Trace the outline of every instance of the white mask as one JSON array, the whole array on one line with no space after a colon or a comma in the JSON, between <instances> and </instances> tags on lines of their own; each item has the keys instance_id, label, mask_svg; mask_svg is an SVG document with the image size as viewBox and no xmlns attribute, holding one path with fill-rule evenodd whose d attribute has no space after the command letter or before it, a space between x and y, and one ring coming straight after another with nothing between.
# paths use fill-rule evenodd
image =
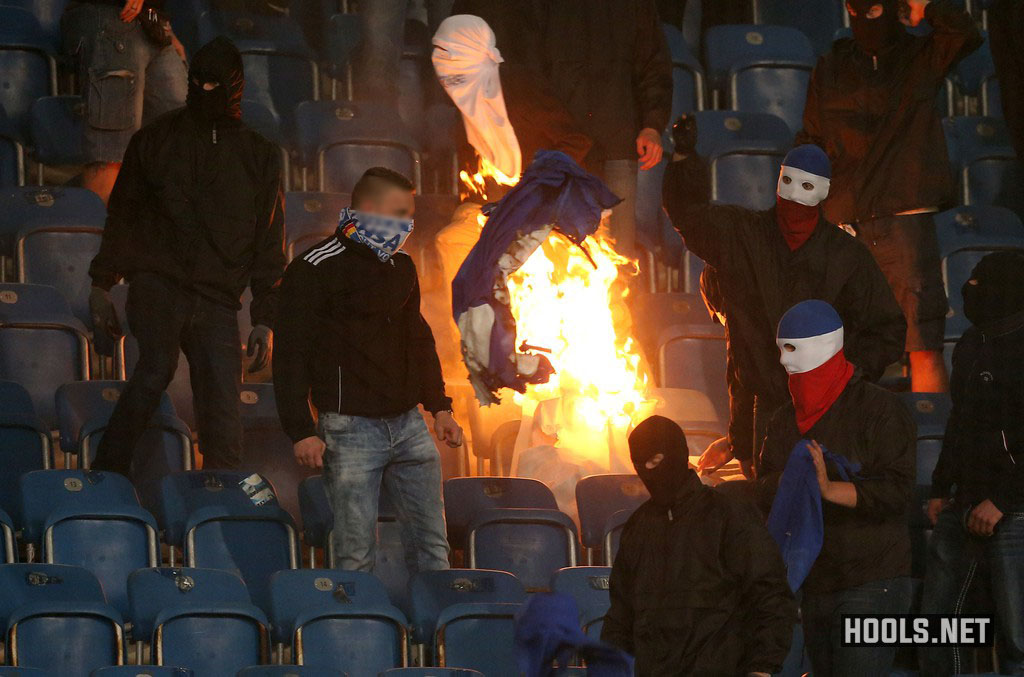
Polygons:
<instances>
[{"instance_id":1,"label":"white mask","mask_svg":"<svg viewBox=\"0 0 1024 677\"><path fill-rule=\"evenodd\" d=\"M780 362L789 374L796 374L808 372L819 367L833 357L843 348L844 338L844 330L842 326L833 331L822 335L803 338L778 338L777 343L780 349Z\"/></svg>"},{"instance_id":2,"label":"white mask","mask_svg":"<svg viewBox=\"0 0 1024 677\"><path fill-rule=\"evenodd\" d=\"M783 199L807 206L816 206L826 198L829 192L830 182L828 178L815 175L800 169L783 165L780 171L780 175L777 187L777 195Z\"/></svg>"}]
</instances>

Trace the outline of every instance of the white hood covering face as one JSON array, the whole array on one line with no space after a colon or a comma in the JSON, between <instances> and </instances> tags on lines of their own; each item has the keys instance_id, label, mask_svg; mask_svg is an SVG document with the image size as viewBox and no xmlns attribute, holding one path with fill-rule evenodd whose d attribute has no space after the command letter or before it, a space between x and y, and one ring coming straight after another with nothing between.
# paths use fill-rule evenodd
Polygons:
<instances>
[{"instance_id":1,"label":"white hood covering face","mask_svg":"<svg viewBox=\"0 0 1024 677\"><path fill-rule=\"evenodd\" d=\"M440 82L462 114L468 140L480 156L509 177L518 178L522 171L522 160L520 146L508 118L499 76L499 66L504 60L496 47L494 33L485 21L479 17L470 15L454 15L442 21L433 39L432 63Z\"/></svg>"}]
</instances>

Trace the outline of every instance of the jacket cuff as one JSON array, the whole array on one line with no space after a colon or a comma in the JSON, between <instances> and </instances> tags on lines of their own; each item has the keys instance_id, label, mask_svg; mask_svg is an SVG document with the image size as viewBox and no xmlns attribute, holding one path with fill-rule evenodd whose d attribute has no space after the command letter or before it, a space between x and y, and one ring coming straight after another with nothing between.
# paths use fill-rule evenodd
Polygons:
<instances>
[{"instance_id":1,"label":"jacket cuff","mask_svg":"<svg viewBox=\"0 0 1024 677\"><path fill-rule=\"evenodd\" d=\"M950 487L945 487L934 485L932 485L929 490L929 498L935 499L936 498L951 498L950 491Z\"/></svg>"},{"instance_id":2,"label":"jacket cuff","mask_svg":"<svg viewBox=\"0 0 1024 677\"><path fill-rule=\"evenodd\" d=\"M318 432L316 426L311 422L298 427L289 426L285 432L294 444L306 438L318 436Z\"/></svg>"},{"instance_id":3,"label":"jacket cuff","mask_svg":"<svg viewBox=\"0 0 1024 677\"><path fill-rule=\"evenodd\" d=\"M641 120L641 128L650 128L655 130L659 135L663 134L664 130L668 123L670 112L661 110L644 111Z\"/></svg>"},{"instance_id":4,"label":"jacket cuff","mask_svg":"<svg viewBox=\"0 0 1024 677\"><path fill-rule=\"evenodd\" d=\"M438 412L452 409L453 400L442 393L439 397L433 398L428 402L424 402L424 408L432 415L436 415Z\"/></svg>"}]
</instances>

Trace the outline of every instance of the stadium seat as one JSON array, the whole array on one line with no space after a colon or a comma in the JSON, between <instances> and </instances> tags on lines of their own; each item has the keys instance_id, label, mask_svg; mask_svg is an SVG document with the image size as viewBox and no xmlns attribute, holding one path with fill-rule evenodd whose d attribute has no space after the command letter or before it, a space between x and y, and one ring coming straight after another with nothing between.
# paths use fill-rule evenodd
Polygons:
<instances>
[{"instance_id":1,"label":"stadium seat","mask_svg":"<svg viewBox=\"0 0 1024 677\"><path fill-rule=\"evenodd\" d=\"M11 564L17 562L17 553L14 522L6 512L0 509L0 537L2 537L2 552L0 552L2 556L4 564Z\"/></svg>"},{"instance_id":2,"label":"stadium seat","mask_svg":"<svg viewBox=\"0 0 1024 677\"><path fill-rule=\"evenodd\" d=\"M301 666L293 665L274 665L272 666L252 666L241 670L237 673L237 677L347 677L347 673L338 670L322 667Z\"/></svg>"},{"instance_id":3,"label":"stadium seat","mask_svg":"<svg viewBox=\"0 0 1024 677\"><path fill-rule=\"evenodd\" d=\"M57 94L57 69L52 44L33 15L23 8L0 4L0 107L4 108L18 140L24 143L30 138L30 108L37 98Z\"/></svg>"},{"instance_id":4,"label":"stadium seat","mask_svg":"<svg viewBox=\"0 0 1024 677\"><path fill-rule=\"evenodd\" d=\"M702 67L688 46L682 32L674 26L663 23L662 27L669 50L672 64L673 92L670 125L682 114L704 109L704 76Z\"/></svg>"},{"instance_id":5,"label":"stadium seat","mask_svg":"<svg viewBox=\"0 0 1024 677\"><path fill-rule=\"evenodd\" d=\"M566 594L574 598L580 611L580 624L585 633L594 640L599 640L604 618L610 606L609 587L610 567L588 567L563 568L555 573L551 585L553 592Z\"/></svg>"},{"instance_id":6,"label":"stadium seat","mask_svg":"<svg viewBox=\"0 0 1024 677\"><path fill-rule=\"evenodd\" d=\"M20 141L19 136L8 119L2 104L0 104L0 189L14 187L23 185L25 181L24 147Z\"/></svg>"},{"instance_id":7,"label":"stadium seat","mask_svg":"<svg viewBox=\"0 0 1024 677\"><path fill-rule=\"evenodd\" d=\"M729 402L726 377L726 349L723 329L720 325L706 324L672 325L664 330L658 340L658 360L659 386L666 388L681 388L703 392L710 398L715 408L719 421L729 421Z\"/></svg>"},{"instance_id":8,"label":"stadium seat","mask_svg":"<svg viewBox=\"0 0 1024 677\"><path fill-rule=\"evenodd\" d=\"M533 508L557 511L558 505L550 489L540 481L526 478L498 477L460 477L446 480L443 487L446 520L450 542L456 550L464 546L470 523L482 512L502 508Z\"/></svg>"},{"instance_id":9,"label":"stadium seat","mask_svg":"<svg viewBox=\"0 0 1024 677\"><path fill-rule=\"evenodd\" d=\"M132 638L136 641L148 641L154 633L156 616L165 608L188 606L200 608L211 605L251 605L251 599L244 583L237 573L214 569L170 567L157 567L137 570L128 576L129 612L126 616L132 624Z\"/></svg>"},{"instance_id":10,"label":"stadium seat","mask_svg":"<svg viewBox=\"0 0 1024 677\"><path fill-rule=\"evenodd\" d=\"M824 54L831 49L835 32L843 26L845 12L842 4L838 2L822 2L818 0L788 0L784 2L766 2L759 5L759 21L769 25L786 26L800 30L809 40L816 55Z\"/></svg>"},{"instance_id":11,"label":"stadium seat","mask_svg":"<svg viewBox=\"0 0 1024 677\"><path fill-rule=\"evenodd\" d=\"M311 564L316 565L316 556L315 549L324 549L325 555L329 546L330 534L333 524L333 513L328 501L324 487L322 475L314 475L303 480L299 485L297 494L300 511L302 518L303 541L310 549ZM325 563L330 566L328 559L323 559Z\"/></svg>"},{"instance_id":12,"label":"stadium seat","mask_svg":"<svg viewBox=\"0 0 1024 677\"><path fill-rule=\"evenodd\" d=\"M100 583L92 573L82 567L40 563L27 564L7 564L0 566L0 636L7 638L9 618L15 609L25 605L36 604L64 603L103 604L105 599Z\"/></svg>"},{"instance_id":13,"label":"stadium seat","mask_svg":"<svg viewBox=\"0 0 1024 677\"><path fill-rule=\"evenodd\" d=\"M15 246L15 237L19 232L58 231L65 229L89 229L102 230L106 217L106 209L101 199L92 191L83 188L26 186L4 190L0 194L0 237L5 238L3 245L3 255L14 254Z\"/></svg>"},{"instance_id":14,"label":"stadium seat","mask_svg":"<svg viewBox=\"0 0 1024 677\"><path fill-rule=\"evenodd\" d=\"M1024 169L1016 156L1004 120L991 117L956 117L946 119L943 123L951 164L955 173L959 178L962 202L966 205L992 205L1008 207L1020 214L1024 214Z\"/></svg>"},{"instance_id":15,"label":"stadium seat","mask_svg":"<svg viewBox=\"0 0 1024 677\"><path fill-rule=\"evenodd\" d=\"M297 491L300 482L315 472L299 466L294 456L292 442L282 429L276 406L273 383L244 383L239 388L239 408L242 425L246 466L268 479L277 491L278 502L292 517L301 529L301 519Z\"/></svg>"},{"instance_id":16,"label":"stadium seat","mask_svg":"<svg viewBox=\"0 0 1024 677\"><path fill-rule=\"evenodd\" d=\"M361 44L364 26L362 17L358 14L345 14L332 11L329 19L326 23L326 34L324 38L328 67L333 77L337 79L345 79L347 75L346 68L354 51ZM333 6L336 11L337 5L334 1Z\"/></svg>"},{"instance_id":17,"label":"stadium seat","mask_svg":"<svg viewBox=\"0 0 1024 677\"><path fill-rule=\"evenodd\" d=\"M291 642L296 663L318 667L333 667L355 675L372 675L389 668L407 665L407 622L402 613L391 605L383 584L372 575L364 572L346 572L335 570L311 570L279 571L271 580L271 614L276 642Z\"/></svg>"},{"instance_id":18,"label":"stadium seat","mask_svg":"<svg viewBox=\"0 0 1024 677\"><path fill-rule=\"evenodd\" d=\"M34 158L42 165L79 165L88 162L84 146L85 118L85 104L82 96L72 95L63 95L37 98L30 108L30 126ZM42 167L40 167L40 184L42 184Z\"/></svg>"},{"instance_id":19,"label":"stadium seat","mask_svg":"<svg viewBox=\"0 0 1024 677\"><path fill-rule=\"evenodd\" d=\"M55 49L59 47L61 39L60 32L60 20L63 12L70 0L4 0L4 4L22 8L29 11L36 19L40 28Z\"/></svg>"},{"instance_id":20,"label":"stadium seat","mask_svg":"<svg viewBox=\"0 0 1024 677\"><path fill-rule=\"evenodd\" d=\"M516 677L520 674L516 666L513 638L515 616L520 608L519 604L492 603L488 604L455 605L445 608L438 617L435 641L435 655L442 667L457 667L477 670L491 677Z\"/></svg>"},{"instance_id":21,"label":"stadium seat","mask_svg":"<svg viewBox=\"0 0 1024 677\"><path fill-rule=\"evenodd\" d=\"M55 674L49 671L36 668L0 666L0 677L55 677Z\"/></svg>"},{"instance_id":22,"label":"stadium seat","mask_svg":"<svg viewBox=\"0 0 1024 677\"><path fill-rule=\"evenodd\" d=\"M18 383L0 380L0 464L5 469L0 475L0 510L6 511L17 524L21 523L18 501L18 480L21 475L29 471L53 468L54 461L49 428L36 416L31 397L26 389Z\"/></svg>"},{"instance_id":23,"label":"stadium seat","mask_svg":"<svg viewBox=\"0 0 1024 677\"><path fill-rule=\"evenodd\" d=\"M93 671L89 677L193 677L194 673L190 669L178 667L144 665L127 665L102 668Z\"/></svg>"},{"instance_id":24,"label":"stadium seat","mask_svg":"<svg viewBox=\"0 0 1024 677\"><path fill-rule=\"evenodd\" d=\"M39 470L26 473L19 478L19 495L22 537L26 542L40 544L44 542L46 522L55 510L66 508L115 507L138 508L139 503L135 488L127 478L116 473L73 469Z\"/></svg>"},{"instance_id":25,"label":"stadium seat","mask_svg":"<svg viewBox=\"0 0 1024 677\"><path fill-rule=\"evenodd\" d=\"M241 106L243 120L245 124L279 147L281 152L281 168L282 182L286 190L290 185L291 176L290 167L290 155L288 151L288 140L282 129L283 124L280 115L269 107L265 102L253 99L243 98Z\"/></svg>"},{"instance_id":26,"label":"stadium seat","mask_svg":"<svg viewBox=\"0 0 1024 677\"><path fill-rule=\"evenodd\" d=\"M183 545L184 560L189 567L219 568L239 573L245 582L255 603L264 610L269 608L269 578L275 571L298 567L298 547L293 519L277 502L272 485L259 475L240 471L210 471L179 472L165 477L160 484L160 512L167 542L172 545Z\"/></svg>"},{"instance_id":27,"label":"stadium seat","mask_svg":"<svg viewBox=\"0 0 1024 677\"><path fill-rule=\"evenodd\" d=\"M951 411L952 403L948 393L902 393L901 397L908 408L916 424L919 437L940 438L944 435L947 422Z\"/></svg>"},{"instance_id":28,"label":"stadium seat","mask_svg":"<svg viewBox=\"0 0 1024 677\"><path fill-rule=\"evenodd\" d=\"M785 26L755 25L722 25L709 28L706 34L706 59L708 74L715 89L728 92L728 106L731 110L768 113L779 116L794 134L801 128L804 104L811 71L815 62L814 50L806 36L799 30Z\"/></svg>"},{"instance_id":29,"label":"stadium seat","mask_svg":"<svg viewBox=\"0 0 1024 677\"><path fill-rule=\"evenodd\" d=\"M337 229L341 210L351 204L351 195L339 193L291 192L285 196L286 255L290 261L316 243L334 233Z\"/></svg>"},{"instance_id":30,"label":"stadium seat","mask_svg":"<svg viewBox=\"0 0 1024 677\"><path fill-rule=\"evenodd\" d=\"M634 511L634 509L624 509L616 512L609 518L604 527L604 543L605 565L612 566L620 543L622 531L626 523Z\"/></svg>"},{"instance_id":31,"label":"stadium seat","mask_svg":"<svg viewBox=\"0 0 1024 677\"><path fill-rule=\"evenodd\" d=\"M326 102L306 101L296 108L296 143L304 170L313 167L317 170L319 191L349 192L365 170L373 166L386 166L401 173L412 180L419 194L422 190L420 171L419 144L393 108L379 104L364 102Z\"/></svg>"},{"instance_id":32,"label":"stadium seat","mask_svg":"<svg viewBox=\"0 0 1024 677\"><path fill-rule=\"evenodd\" d=\"M603 546L605 525L610 516L620 510L633 510L649 499L649 493L638 476L631 474L606 474L583 477L577 484L575 491L579 516L582 544L587 550L587 563L593 563L593 550L598 550Z\"/></svg>"},{"instance_id":33,"label":"stadium seat","mask_svg":"<svg viewBox=\"0 0 1024 677\"><path fill-rule=\"evenodd\" d=\"M966 97L975 97L981 100L981 114L1002 117L1002 112L991 113L985 109L984 100L984 91L991 83L996 82L995 68L987 32L983 31L984 40L981 46L965 56L957 62L953 70L953 78L960 92Z\"/></svg>"},{"instance_id":34,"label":"stadium seat","mask_svg":"<svg viewBox=\"0 0 1024 677\"><path fill-rule=\"evenodd\" d=\"M630 294L629 303L633 321L634 333L649 362L654 363L657 357L658 339L665 329L678 324L710 324L711 320L704 303L699 293L659 292Z\"/></svg>"},{"instance_id":35,"label":"stadium seat","mask_svg":"<svg viewBox=\"0 0 1024 677\"><path fill-rule=\"evenodd\" d=\"M411 621L412 639L413 644L432 643L437 627L437 620L443 610L453 605L468 606L495 603L519 604L525 602L527 593L521 582L508 572L476 569L450 569L444 570L419 572L413 575L409 588L409 617Z\"/></svg>"},{"instance_id":36,"label":"stadium seat","mask_svg":"<svg viewBox=\"0 0 1024 677\"><path fill-rule=\"evenodd\" d=\"M483 674L475 670L463 668L410 667L408 668L398 668L387 670L381 673L379 677L484 677Z\"/></svg>"},{"instance_id":37,"label":"stadium seat","mask_svg":"<svg viewBox=\"0 0 1024 677\"><path fill-rule=\"evenodd\" d=\"M577 562L578 539L576 526L570 517L559 511L533 508L505 508L480 512L469 524L466 549L470 568L480 568L508 571L516 575L529 591L546 590L554 571L567 566L575 566Z\"/></svg>"},{"instance_id":38,"label":"stadium seat","mask_svg":"<svg viewBox=\"0 0 1024 677\"><path fill-rule=\"evenodd\" d=\"M30 393L36 412L45 425L52 429L56 424L53 394L61 384L76 380L87 380L90 374L89 353L89 340L84 325L73 316L67 303L53 287L31 284L2 283L0 287L0 379L18 382Z\"/></svg>"}]
</instances>

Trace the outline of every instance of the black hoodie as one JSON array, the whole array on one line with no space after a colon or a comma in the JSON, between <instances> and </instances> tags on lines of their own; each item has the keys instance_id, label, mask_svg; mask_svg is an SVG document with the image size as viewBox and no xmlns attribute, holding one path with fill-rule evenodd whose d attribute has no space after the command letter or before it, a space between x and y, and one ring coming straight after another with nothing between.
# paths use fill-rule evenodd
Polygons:
<instances>
[{"instance_id":1,"label":"black hoodie","mask_svg":"<svg viewBox=\"0 0 1024 677\"><path fill-rule=\"evenodd\" d=\"M252 287L251 322L271 326L276 314L277 292L285 263L283 240L283 203L279 149L241 122L240 107L244 83L241 55L229 40L220 36L198 50L189 70L188 106L165 114L140 130L130 140L119 175L110 197L102 245L89 270L94 285L104 288L143 272L160 274L213 301L232 308L240 308L239 298L247 285ZM211 92L202 89L203 82L219 83Z\"/></svg>"}]
</instances>

